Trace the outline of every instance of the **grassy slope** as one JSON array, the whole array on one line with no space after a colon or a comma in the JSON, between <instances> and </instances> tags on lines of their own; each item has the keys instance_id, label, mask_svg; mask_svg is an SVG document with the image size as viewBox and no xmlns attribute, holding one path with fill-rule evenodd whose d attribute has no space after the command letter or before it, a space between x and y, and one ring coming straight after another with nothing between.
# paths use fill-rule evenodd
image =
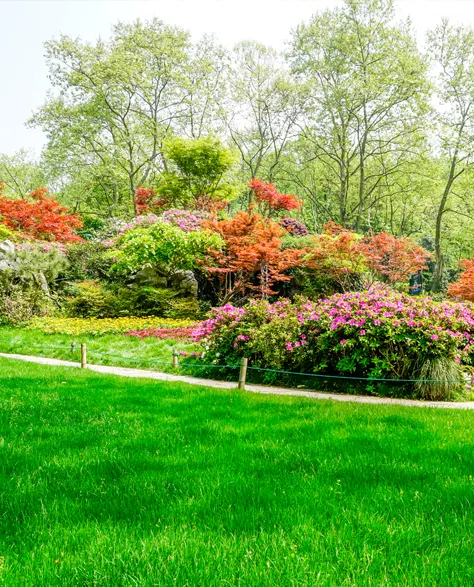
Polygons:
<instances>
[{"instance_id":1,"label":"grassy slope","mask_svg":"<svg viewBox=\"0 0 474 587\"><path fill-rule=\"evenodd\" d=\"M36 366L0 358L0 557L0 584L29 586L46 585L190 585L328 585L470 585L474 583L473 547L474 497L474 412L354 405L226 392L190 386L105 377L77 370Z\"/></svg>"},{"instance_id":2,"label":"grassy slope","mask_svg":"<svg viewBox=\"0 0 474 587\"><path fill-rule=\"evenodd\" d=\"M168 339L162 340L154 338L140 339L119 334L108 334L100 336L81 335L76 336L57 334L45 334L38 330L29 330L0 326L0 352L44 356L69 360L80 361L79 343L86 343L89 355L88 359L91 364L106 364L151 369L164 370L167 366L159 363L171 363L173 350L195 350L197 346L188 342ZM71 353L71 344L74 340L77 344L75 353ZM120 359L120 357L131 357L137 359L145 359L145 361Z\"/></svg>"}]
</instances>

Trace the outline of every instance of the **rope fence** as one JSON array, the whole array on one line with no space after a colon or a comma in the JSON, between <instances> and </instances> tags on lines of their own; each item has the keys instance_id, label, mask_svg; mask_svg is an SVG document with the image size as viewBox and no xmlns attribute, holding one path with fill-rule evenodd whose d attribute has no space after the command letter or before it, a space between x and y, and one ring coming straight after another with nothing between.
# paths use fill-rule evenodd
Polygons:
<instances>
[{"instance_id":1,"label":"rope fence","mask_svg":"<svg viewBox=\"0 0 474 587\"><path fill-rule=\"evenodd\" d=\"M142 364L168 366L174 371L193 369L204 371L208 369L229 374L229 370L240 370L237 385L238 389L244 389L249 374L259 373L272 375L274 381L276 376L282 376L286 379L296 377L319 381L338 381L357 384L413 384L417 383L464 384L474 385L474 375L468 375L463 379L420 379L386 378L350 376L299 372L265 368L251 365L248 358L242 358L240 364L232 365L224 365L212 363L188 362L179 361L180 353L174 350L170 361L133 357L103 352L88 348L85 343L79 344L73 343L66 345L50 345L18 342L14 340L0 337L0 344L5 343L11 346L17 346L23 348L41 348L42 351L50 349L68 350L72 354L80 350L80 362L82 368L86 368L88 361L88 353L98 357L117 359Z\"/></svg>"}]
</instances>

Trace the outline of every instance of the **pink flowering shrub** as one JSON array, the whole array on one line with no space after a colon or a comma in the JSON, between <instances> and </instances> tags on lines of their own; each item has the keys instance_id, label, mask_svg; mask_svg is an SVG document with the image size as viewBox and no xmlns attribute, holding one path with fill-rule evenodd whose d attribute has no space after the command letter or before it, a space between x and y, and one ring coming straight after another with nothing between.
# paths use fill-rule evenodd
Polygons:
<instances>
[{"instance_id":1,"label":"pink flowering shrub","mask_svg":"<svg viewBox=\"0 0 474 587\"><path fill-rule=\"evenodd\" d=\"M243 309L228 305L213 310L209 319L201 324L194 332L194 340L200 342L206 349L206 359L234 365L243 356L250 358L251 365L263 368L352 377L384 379L419 379L424 372L423 366L427 361L448 360L456 367L470 364L474 351L474 311L472 306L452 303L438 303L426 298L416 298L381 289L366 292L339 294L314 302L302 299L292 303L286 300L272 304L262 301L252 302ZM414 394L414 386L409 383L408 387Z\"/></svg>"},{"instance_id":2,"label":"pink flowering shrub","mask_svg":"<svg viewBox=\"0 0 474 587\"><path fill-rule=\"evenodd\" d=\"M178 226L181 230L189 232L202 229L202 222L209 219L209 214L199 211L193 211L174 209L163 212L162 221Z\"/></svg>"}]
</instances>

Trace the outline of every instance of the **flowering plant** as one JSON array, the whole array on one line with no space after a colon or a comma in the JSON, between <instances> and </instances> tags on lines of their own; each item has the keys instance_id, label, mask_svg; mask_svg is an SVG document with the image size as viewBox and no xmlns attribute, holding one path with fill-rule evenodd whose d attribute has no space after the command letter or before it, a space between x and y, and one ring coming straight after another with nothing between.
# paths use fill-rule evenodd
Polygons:
<instances>
[{"instance_id":1,"label":"flowering plant","mask_svg":"<svg viewBox=\"0 0 474 587\"><path fill-rule=\"evenodd\" d=\"M97 335L143 331L151 329L182 330L192 327L193 322L188 320L178 320L150 317L96 318L53 318L49 317L39 318L34 318L28 323L27 328L40 330L47 334L88 335ZM179 336L173 336L173 338L179 338Z\"/></svg>"},{"instance_id":2,"label":"flowering plant","mask_svg":"<svg viewBox=\"0 0 474 587\"><path fill-rule=\"evenodd\" d=\"M180 327L170 327L154 328L142 330L132 330L126 333L127 336L135 337L140 339L147 338L170 339L191 340L195 326Z\"/></svg>"},{"instance_id":3,"label":"flowering plant","mask_svg":"<svg viewBox=\"0 0 474 587\"><path fill-rule=\"evenodd\" d=\"M427 298L412 298L378 286L369 291L335 295L315 302L302 299L292 303L287 300L273 304L263 301L252 302L243 309L229 305L213 310L211 317L194 331L194 340L206 346L207 359L217 359L233 364L242 356L251 358L252 364L264 368L367 378L396 379L420 379L424 362L446 359L460 365L468 365L471 361L474 349L474 311L472 306L447 302L437 303Z\"/></svg>"}]
</instances>

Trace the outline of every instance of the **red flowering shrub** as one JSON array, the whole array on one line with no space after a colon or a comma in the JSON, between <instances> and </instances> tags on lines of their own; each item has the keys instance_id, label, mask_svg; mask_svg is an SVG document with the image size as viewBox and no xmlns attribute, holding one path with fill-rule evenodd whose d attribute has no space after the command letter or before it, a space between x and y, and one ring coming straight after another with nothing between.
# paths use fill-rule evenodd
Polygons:
<instances>
[{"instance_id":1,"label":"red flowering shrub","mask_svg":"<svg viewBox=\"0 0 474 587\"><path fill-rule=\"evenodd\" d=\"M73 232L84 225L78 214L68 214L68 208L59 204L48 192L44 187L29 193L30 199L19 199L13 200L2 194L3 190L2 184L0 182L0 221L8 228L21 233L25 236L47 241L71 242L84 240Z\"/></svg>"}]
</instances>

